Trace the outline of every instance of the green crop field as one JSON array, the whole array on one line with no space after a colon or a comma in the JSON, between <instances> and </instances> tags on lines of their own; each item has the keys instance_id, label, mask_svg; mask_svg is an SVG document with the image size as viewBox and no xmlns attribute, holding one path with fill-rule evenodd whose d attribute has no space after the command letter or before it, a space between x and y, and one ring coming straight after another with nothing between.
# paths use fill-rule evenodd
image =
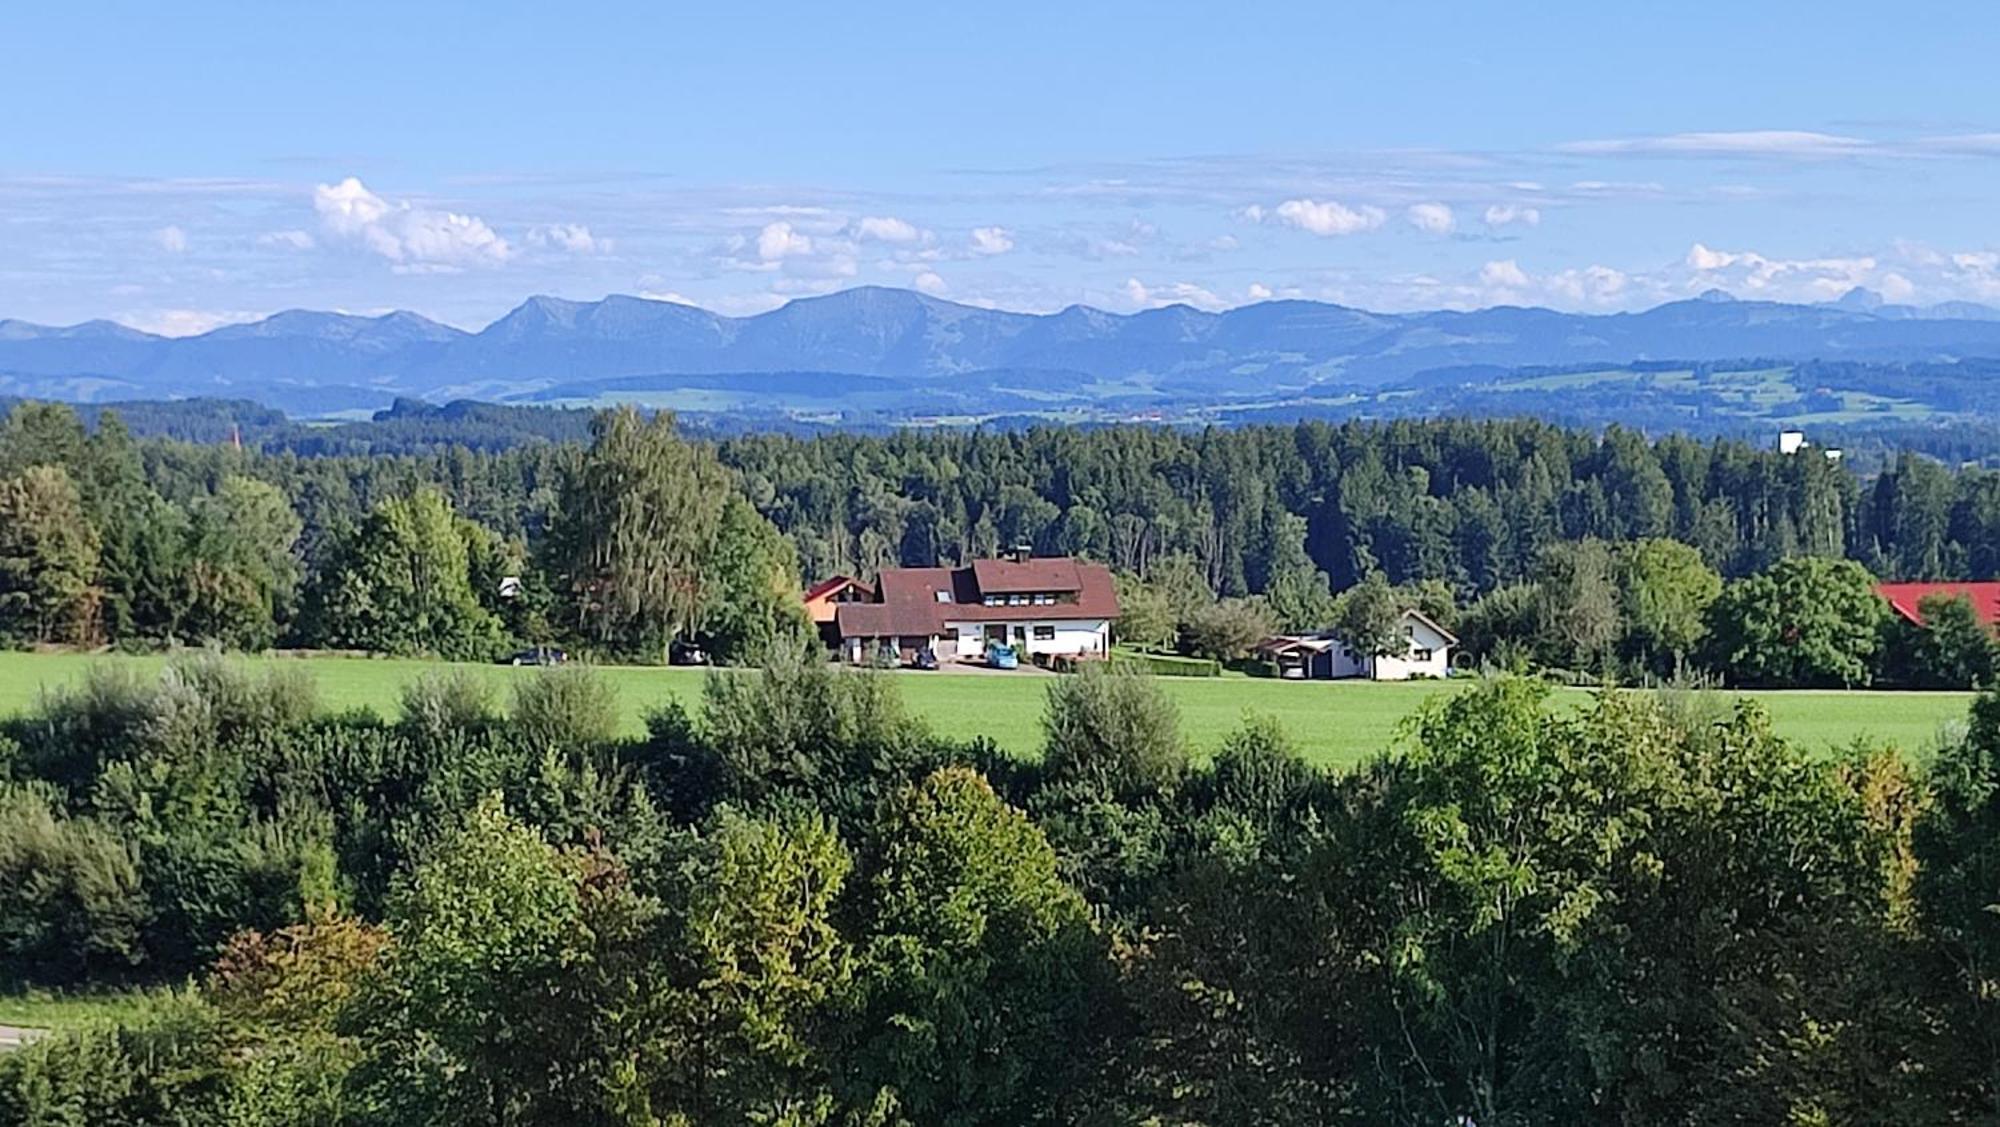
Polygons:
<instances>
[{"instance_id":1,"label":"green crop field","mask_svg":"<svg viewBox=\"0 0 2000 1127\"><path fill-rule=\"evenodd\" d=\"M1291 683L1230 676L1222 679L1162 679L1160 683L1179 709L1183 730L1198 752L1210 751L1250 713L1274 716L1315 760L1344 766L1390 744L1401 720L1432 694L1455 691L1449 684ZM1742 694L1760 700L1783 735L1818 750L1861 740L1888 743L1921 756L1965 716L1970 694L1794 691ZM1050 676L1036 673L902 673L893 674L906 705L942 734L963 740L984 735L1010 751L1030 756L1039 750L1042 701ZM240 659L255 666L300 663L313 673L322 707L332 710L363 708L393 716L401 687L437 664L419 661L328 658ZM52 654L0 653L0 714L30 709L44 692L79 679L94 664L126 665L150 676L165 665L164 658ZM672 698L693 703L700 693L703 670L607 666L599 672L616 688L627 732L641 732L645 714ZM461 666L489 682L502 700L512 683L537 671L496 666ZM1579 704L1588 698L1581 690L1563 690L1558 699Z\"/></svg>"}]
</instances>

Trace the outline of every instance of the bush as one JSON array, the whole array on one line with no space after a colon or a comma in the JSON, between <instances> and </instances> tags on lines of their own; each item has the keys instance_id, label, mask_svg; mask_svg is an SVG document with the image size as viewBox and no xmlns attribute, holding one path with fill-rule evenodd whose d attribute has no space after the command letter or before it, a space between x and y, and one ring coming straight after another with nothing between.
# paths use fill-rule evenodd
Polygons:
<instances>
[{"instance_id":1,"label":"bush","mask_svg":"<svg viewBox=\"0 0 2000 1127\"><path fill-rule=\"evenodd\" d=\"M616 694L610 685L593 671L581 666L550 667L516 686L509 722L514 736L532 749L573 751L609 744L616 733L618 722Z\"/></svg>"},{"instance_id":2,"label":"bush","mask_svg":"<svg viewBox=\"0 0 2000 1127\"><path fill-rule=\"evenodd\" d=\"M1188 754L1178 728L1178 710L1154 682L1138 674L1092 667L1076 677L1051 682L1043 719L1046 738L1044 765L1051 781L1080 785L1095 793L1118 799L1145 796L1173 789L1187 769Z\"/></svg>"},{"instance_id":3,"label":"bush","mask_svg":"<svg viewBox=\"0 0 2000 1127\"><path fill-rule=\"evenodd\" d=\"M0 1054L0 1122L29 1125L110 1124L135 1125L245 1122L228 1117L224 1090L227 1059L212 1011L195 999L178 997L157 1006L138 1021L113 1027L91 1027L55 1034L16 1052Z\"/></svg>"},{"instance_id":4,"label":"bush","mask_svg":"<svg viewBox=\"0 0 2000 1127\"><path fill-rule=\"evenodd\" d=\"M148 916L137 863L129 848L110 828L93 821L59 816L52 788L11 787L0 791L0 957L7 977L44 982L78 982L97 972L128 969L140 959L141 929Z\"/></svg>"},{"instance_id":5,"label":"bush","mask_svg":"<svg viewBox=\"0 0 2000 1127\"><path fill-rule=\"evenodd\" d=\"M1207 678L1220 677L1222 672L1222 664L1214 658L1200 658L1151 653L1127 649L1116 649L1111 653L1110 664L1114 669L1157 676Z\"/></svg>"}]
</instances>

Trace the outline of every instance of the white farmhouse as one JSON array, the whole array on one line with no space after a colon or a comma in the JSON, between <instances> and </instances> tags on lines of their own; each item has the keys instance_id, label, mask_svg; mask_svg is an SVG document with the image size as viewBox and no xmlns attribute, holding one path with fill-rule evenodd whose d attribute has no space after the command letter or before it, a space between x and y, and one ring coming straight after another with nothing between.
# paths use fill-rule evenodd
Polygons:
<instances>
[{"instance_id":1,"label":"white farmhouse","mask_svg":"<svg viewBox=\"0 0 2000 1127\"><path fill-rule=\"evenodd\" d=\"M842 656L850 662L868 662L879 650L890 649L905 663L927 648L941 661L981 661L990 645L1011 646L1023 659L1107 656L1112 642L1111 628L1119 609L1109 569L1071 558L983 559L961 568L893 568L880 572L871 600L840 603L833 616Z\"/></svg>"},{"instance_id":2,"label":"white farmhouse","mask_svg":"<svg viewBox=\"0 0 2000 1127\"><path fill-rule=\"evenodd\" d=\"M1281 677L1288 679L1364 679L1388 681L1447 677L1450 670L1450 649L1458 643L1456 637L1416 609L1408 609L1400 619L1401 646L1396 651L1360 656L1334 633L1274 637L1261 644L1258 652L1277 666Z\"/></svg>"}]
</instances>

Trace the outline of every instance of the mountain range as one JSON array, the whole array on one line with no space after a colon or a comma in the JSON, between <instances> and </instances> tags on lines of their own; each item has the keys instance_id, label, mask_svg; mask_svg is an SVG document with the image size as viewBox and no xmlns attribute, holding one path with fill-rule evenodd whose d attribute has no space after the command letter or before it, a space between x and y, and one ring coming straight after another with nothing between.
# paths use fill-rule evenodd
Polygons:
<instances>
[{"instance_id":1,"label":"mountain range","mask_svg":"<svg viewBox=\"0 0 2000 1127\"><path fill-rule=\"evenodd\" d=\"M1178 305L1123 315L1078 305L1045 315L962 305L906 290L866 287L796 301L757 316L728 317L688 305L615 295L591 303L535 296L480 331L468 332L404 311L373 317L295 310L189 337L164 338L104 320L58 328L0 319L0 393L92 402L203 396L240 397L304 414L375 408L399 397L581 403L629 400L698 411L739 409L958 415L1086 408L1124 414L1196 404L1374 393L1439 373L1662 361L1711 362L1746 358L1931 364L2000 356L2000 310L1964 302L1927 307L1892 304L1863 289L1822 305L1737 300L1719 291L1637 312L1586 314L1522 307L1382 313L1320 302L1281 299L1215 313Z\"/></svg>"}]
</instances>

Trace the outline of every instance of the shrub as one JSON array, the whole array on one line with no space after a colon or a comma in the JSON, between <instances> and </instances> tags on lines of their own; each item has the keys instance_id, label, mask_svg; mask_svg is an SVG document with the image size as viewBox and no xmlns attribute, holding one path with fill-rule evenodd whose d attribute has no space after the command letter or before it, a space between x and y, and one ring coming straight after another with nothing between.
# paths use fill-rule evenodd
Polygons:
<instances>
[{"instance_id":1,"label":"shrub","mask_svg":"<svg viewBox=\"0 0 2000 1127\"><path fill-rule=\"evenodd\" d=\"M616 695L611 686L593 671L583 666L558 666L545 669L515 687L510 719L511 732L528 747L539 750L579 750L609 743L616 734L618 719Z\"/></svg>"},{"instance_id":2,"label":"shrub","mask_svg":"<svg viewBox=\"0 0 2000 1127\"><path fill-rule=\"evenodd\" d=\"M8 976L47 982L77 982L96 972L129 968L138 961L147 908L136 861L129 847L109 828L93 820L72 819L58 815L54 790L44 787L10 787L0 791L0 955Z\"/></svg>"},{"instance_id":3,"label":"shrub","mask_svg":"<svg viewBox=\"0 0 2000 1127\"><path fill-rule=\"evenodd\" d=\"M1118 648L1111 654L1110 663L1115 669L1158 676L1204 678L1219 677L1222 672L1222 664L1214 658L1200 658L1161 654Z\"/></svg>"}]
</instances>

